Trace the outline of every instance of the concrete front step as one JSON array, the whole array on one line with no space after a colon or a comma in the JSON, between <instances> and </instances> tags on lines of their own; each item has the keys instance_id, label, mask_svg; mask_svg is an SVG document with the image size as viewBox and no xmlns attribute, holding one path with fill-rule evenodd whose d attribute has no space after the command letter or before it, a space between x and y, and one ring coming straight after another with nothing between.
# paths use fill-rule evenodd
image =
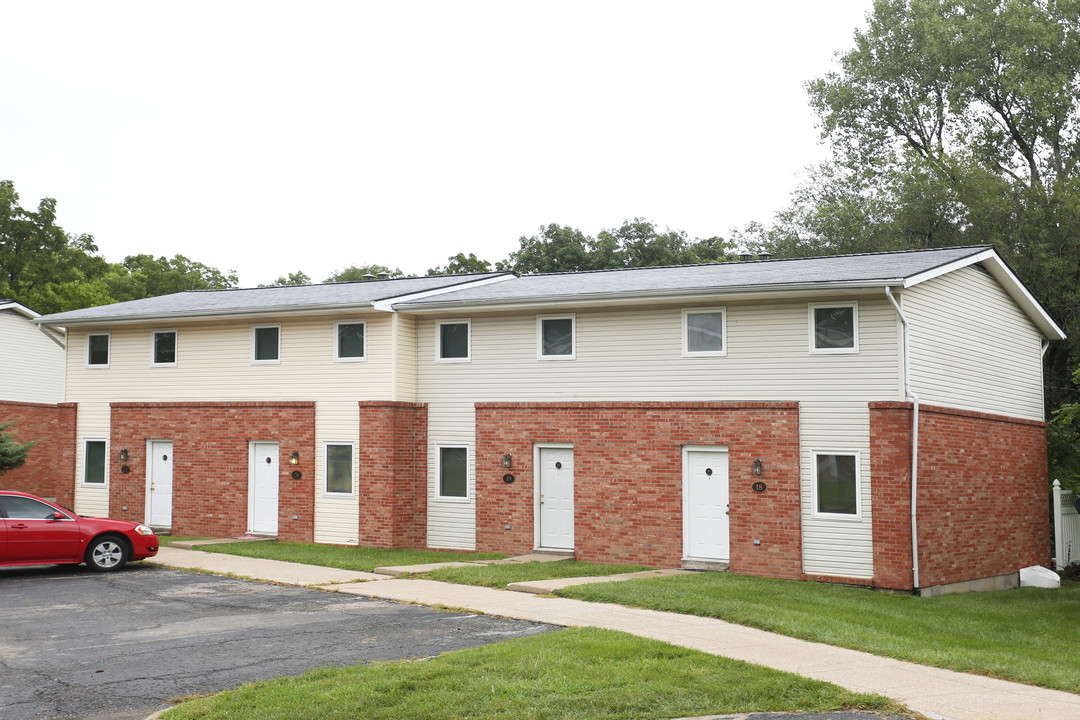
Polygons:
<instances>
[{"instance_id":1,"label":"concrete front step","mask_svg":"<svg viewBox=\"0 0 1080 720\"><path fill-rule=\"evenodd\" d=\"M686 570L701 571L710 571L723 572L729 569L729 562L689 559L684 559L681 564L682 569Z\"/></svg>"}]
</instances>

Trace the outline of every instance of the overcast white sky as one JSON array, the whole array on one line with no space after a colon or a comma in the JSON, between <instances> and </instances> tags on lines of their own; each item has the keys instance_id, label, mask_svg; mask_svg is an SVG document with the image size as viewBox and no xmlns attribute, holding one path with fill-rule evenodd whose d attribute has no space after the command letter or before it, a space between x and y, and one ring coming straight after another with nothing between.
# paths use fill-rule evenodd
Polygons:
<instances>
[{"instance_id":1,"label":"overcast white sky","mask_svg":"<svg viewBox=\"0 0 1080 720\"><path fill-rule=\"evenodd\" d=\"M495 262L518 248L518 239L553 221L591 234L638 216L697 237L723 236L753 220L766 221L786 203L803 167L826 157L803 85L833 67L835 52L851 48L854 29L863 26L873 0L660 2L460 2L228 2L69 2L1 0L0 67L5 68L0 130L0 178L13 180L25 208L51 196L59 203L59 222L68 232L93 234L103 255L115 263L134 253L187 257L238 274L242 286L253 286L301 269L317 281L346 266L378 263L420 274L460 251Z\"/></svg>"}]
</instances>

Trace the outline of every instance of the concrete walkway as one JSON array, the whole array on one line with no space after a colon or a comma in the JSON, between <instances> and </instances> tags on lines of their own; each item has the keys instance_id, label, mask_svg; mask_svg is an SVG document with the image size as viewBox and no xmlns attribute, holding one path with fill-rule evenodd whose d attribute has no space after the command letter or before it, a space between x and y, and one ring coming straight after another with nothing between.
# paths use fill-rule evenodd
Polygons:
<instances>
[{"instance_id":1,"label":"concrete walkway","mask_svg":"<svg viewBox=\"0 0 1080 720\"><path fill-rule=\"evenodd\" d=\"M1080 695L1051 690L904 662L846 649L804 641L717 620L686 615L424 580L398 579L390 576L164 547L155 558L143 562L182 568L196 568L266 581L308 586L382 599L458 608L480 613L563 626L588 626L615 630L823 680L854 691L885 695L928 717L941 720L1077 720L1080 716ZM533 593L559 581L547 581L540 587L530 582Z\"/></svg>"}]
</instances>

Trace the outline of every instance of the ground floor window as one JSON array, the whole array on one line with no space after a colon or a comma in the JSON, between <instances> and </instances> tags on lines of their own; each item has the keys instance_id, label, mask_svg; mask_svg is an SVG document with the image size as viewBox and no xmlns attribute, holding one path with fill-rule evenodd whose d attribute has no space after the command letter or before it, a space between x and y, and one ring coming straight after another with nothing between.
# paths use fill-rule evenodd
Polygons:
<instances>
[{"instance_id":1,"label":"ground floor window","mask_svg":"<svg viewBox=\"0 0 1080 720\"><path fill-rule=\"evenodd\" d=\"M859 517L861 513L860 492L860 460L858 451L814 451L813 456L813 473L814 511L816 515L825 516Z\"/></svg>"},{"instance_id":2,"label":"ground floor window","mask_svg":"<svg viewBox=\"0 0 1080 720\"><path fill-rule=\"evenodd\" d=\"M353 443L325 443L325 462L326 494L351 494L353 490Z\"/></svg>"},{"instance_id":3,"label":"ground floor window","mask_svg":"<svg viewBox=\"0 0 1080 720\"><path fill-rule=\"evenodd\" d=\"M438 497L449 499L466 499L468 495L468 448L464 446L438 446Z\"/></svg>"},{"instance_id":4,"label":"ground floor window","mask_svg":"<svg viewBox=\"0 0 1080 720\"><path fill-rule=\"evenodd\" d=\"M83 483L93 485L104 485L106 478L106 440L86 440L84 447L84 474Z\"/></svg>"}]
</instances>

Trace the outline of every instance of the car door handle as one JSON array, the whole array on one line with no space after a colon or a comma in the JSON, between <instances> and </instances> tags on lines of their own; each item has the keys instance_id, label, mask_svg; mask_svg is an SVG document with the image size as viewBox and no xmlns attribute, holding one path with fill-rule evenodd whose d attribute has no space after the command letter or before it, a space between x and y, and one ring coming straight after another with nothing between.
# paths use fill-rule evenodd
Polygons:
<instances>
[{"instance_id":1,"label":"car door handle","mask_svg":"<svg viewBox=\"0 0 1080 720\"><path fill-rule=\"evenodd\" d=\"M18 523L20 524L16 524L9 526L13 529L25 529L29 526L23 523Z\"/></svg>"}]
</instances>

